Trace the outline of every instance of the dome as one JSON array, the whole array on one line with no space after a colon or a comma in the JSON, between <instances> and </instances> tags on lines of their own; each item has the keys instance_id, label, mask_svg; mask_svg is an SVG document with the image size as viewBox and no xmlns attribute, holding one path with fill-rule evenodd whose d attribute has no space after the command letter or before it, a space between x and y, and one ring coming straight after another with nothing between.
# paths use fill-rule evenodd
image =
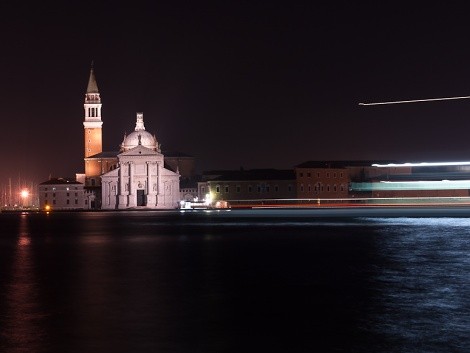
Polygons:
<instances>
[{"instance_id":1,"label":"dome","mask_svg":"<svg viewBox=\"0 0 470 353\"><path fill-rule=\"evenodd\" d=\"M145 130L143 119L143 113L137 113L137 119L136 124L135 131L124 137L123 141L121 145L121 151L127 151L140 145L153 150L159 152L159 145L155 136L146 131Z\"/></svg>"}]
</instances>

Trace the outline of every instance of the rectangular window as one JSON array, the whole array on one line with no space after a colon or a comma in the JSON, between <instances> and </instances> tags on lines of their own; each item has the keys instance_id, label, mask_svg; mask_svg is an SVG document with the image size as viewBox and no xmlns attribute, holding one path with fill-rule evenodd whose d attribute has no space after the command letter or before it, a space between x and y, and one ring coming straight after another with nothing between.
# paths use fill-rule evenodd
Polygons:
<instances>
[{"instance_id":1,"label":"rectangular window","mask_svg":"<svg viewBox=\"0 0 470 353\"><path fill-rule=\"evenodd\" d=\"M68 198L66 201L67 206L68 205L70 204L70 200Z\"/></svg>"},{"instance_id":2,"label":"rectangular window","mask_svg":"<svg viewBox=\"0 0 470 353\"><path fill-rule=\"evenodd\" d=\"M75 205L78 205L78 199L75 199Z\"/></svg>"},{"instance_id":3,"label":"rectangular window","mask_svg":"<svg viewBox=\"0 0 470 353\"><path fill-rule=\"evenodd\" d=\"M241 189L241 187L240 186L236 186L236 192L239 193L240 193Z\"/></svg>"},{"instance_id":4,"label":"rectangular window","mask_svg":"<svg viewBox=\"0 0 470 353\"><path fill-rule=\"evenodd\" d=\"M261 192L261 188L258 184L257 188L257 192L260 193Z\"/></svg>"},{"instance_id":5,"label":"rectangular window","mask_svg":"<svg viewBox=\"0 0 470 353\"><path fill-rule=\"evenodd\" d=\"M329 178L330 177L330 173L326 173L326 177Z\"/></svg>"},{"instance_id":6,"label":"rectangular window","mask_svg":"<svg viewBox=\"0 0 470 353\"><path fill-rule=\"evenodd\" d=\"M291 192L292 190L292 185L289 184L288 187L288 191Z\"/></svg>"},{"instance_id":7,"label":"rectangular window","mask_svg":"<svg viewBox=\"0 0 470 353\"><path fill-rule=\"evenodd\" d=\"M320 178L320 173L317 173L317 177Z\"/></svg>"},{"instance_id":8,"label":"rectangular window","mask_svg":"<svg viewBox=\"0 0 470 353\"><path fill-rule=\"evenodd\" d=\"M205 187L201 187L201 193L205 193Z\"/></svg>"},{"instance_id":9,"label":"rectangular window","mask_svg":"<svg viewBox=\"0 0 470 353\"><path fill-rule=\"evenodd\" d=\"M53 197L55 198L56 197L56 193L53 193Z\"/></svg>"},{"instance_id":10,"label":"rectangular window","mask_svg":"<svg viewBox=\"0 0 470 353\"><path fill-rule=\"evenodd\" d=\"M270 190L270 186L268 184L265 188L266 192L268 192L268 194Z\"/></svg>"},{"instance_id":11,"label":"rectangular window","mask_svg":"<svg viewBox=\"0 0 470 353\"><path fill-rule=\"evenodd\" d=\"M309 178L311 177L311 173L309 171L307 174L308 179Z\"/></svg>"},{"instance_id":12,"label":"rectangular window","mask_svg":"<svg viewBox=\"0 0 470 353\"><path fill-rule=\"evenodd\" d=\"M299 177L303 177L303 173L301 171L299 174Z\"/></svg>"},{"instance_id":13,"label":"rectangular window","mask_svg":"<svg viewBox=\"0 0 470 353\"><path fill-rule=\"evenodd\" d=\"M56 204L56 200L53 200L53 204L55 205Z\"/></svg>"},{"instance_id":14,"label":"rectangular window","mask_svg":"<svg viewBox=\"0 0 470 353\"><path fill-rule=\"evenodd\" d=\"M229 191L229 186L225 186L225 193L228 193Z\"/></svg>"},{"instance_id":15,"label":"rectangular window","mask_svg":"<svg viewBox=\"0 0 470 353\"><path fill-rule=\"evenodd\" d=\"M220 193L220 186L216 186L216 192L219 193Z\"/></svg>"},{"instance_id":16,"label":"rectangular window","mask_svg":"<svg viewBox=\"0 0 470 353\"><path fill-rule=\"evenodd\" d=\"M279 187L276 185L274 188L275 192L278 192L279 191Z\"/></svg>"},{"instance_id":17,"label":"rectangular window","mask_svg":"<svg viewBox=\"0 0 470 353\"><path fill-rule=\"evenodd\" d=\"M79 196L78 195L77 191L76 193L75 191L75 197Z\"/></svg>"},{"instance_id":18,"label":"rectangular window","mask_svg":"<svg viewBox=\"0 0 470 353\"><path fill-rule=\"evenodd\" d=\"M251 194L252 190L252 186L250 186L252 185L248 186L248 192L250 192Z\"/></svg>"},{"instance_id":19,"label":"rectangular window","mask_svg":"<svg viewBox=\"0 0 470 353\"><path fill-rule=\"evenodd\" d=\"M304 187L303 184L301 184L300 189L301 193L302 192L304 191Z\"/></svg>"},{"instance_id":20,"label":"rectangular window","mask_svg":"<svg viewBox=\"0 0 470 353\"><path fill-rule=\"evenodd\" d=\"M69 192L68 193L67 191L66 196L69 197Z\"/></svg>"}]
</instances>

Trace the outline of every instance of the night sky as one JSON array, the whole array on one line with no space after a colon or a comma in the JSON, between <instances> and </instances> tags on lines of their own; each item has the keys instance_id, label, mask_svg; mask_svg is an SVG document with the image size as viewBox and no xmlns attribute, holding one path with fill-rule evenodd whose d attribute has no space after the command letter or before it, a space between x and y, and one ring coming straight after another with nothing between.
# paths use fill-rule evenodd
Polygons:
<instances>
[{"instance_id":1,"label":"night sky","mask_svg":"<svg viewBox=\"0 0 470 353\"><path fill-rule=\"evenodd\" d=\"M201 1L131 2L124 8L115 1L95 2L56 2L1 4L0 113L2 124L0 185L11 176L41 182L52 176L71 176L83 171L83 103L92 59L103 104L102 108L104 151L117 150L124 133L134 131L136 112L143 111L146 129L156 135L164 150L177 151L195 156L198 170L252 168L289 168L308 160L362 160L433 161L470 159L469 119L470 100L369 107L358 106L359 102L368 102L470 95L470 23L466 9L444 4L413 6L395 1L387 5L377 2L348 3L287 1L283 2L221 1L212 3Z\"/></svg>"}]
</instances>

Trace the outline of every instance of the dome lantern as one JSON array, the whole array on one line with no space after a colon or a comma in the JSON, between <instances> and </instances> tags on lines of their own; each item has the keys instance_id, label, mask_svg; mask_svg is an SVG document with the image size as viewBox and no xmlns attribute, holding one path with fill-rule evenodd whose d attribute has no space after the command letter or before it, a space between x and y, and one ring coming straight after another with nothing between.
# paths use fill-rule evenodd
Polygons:
<instances>
[{"instance_id":1,"label":"dome lantern","mask_svg":"<svg viewBox=\"0 0 470 353\"><path fill-rule=\"evenodd\" d=\"M146 131L145 132L145 128L143 118L143 113L137 113L135 131L124 137L123 141L120 147L122 152L127 151L140 145L158 152L160 152L159 145L155 136Z\"/></svg>"}]
</instances>

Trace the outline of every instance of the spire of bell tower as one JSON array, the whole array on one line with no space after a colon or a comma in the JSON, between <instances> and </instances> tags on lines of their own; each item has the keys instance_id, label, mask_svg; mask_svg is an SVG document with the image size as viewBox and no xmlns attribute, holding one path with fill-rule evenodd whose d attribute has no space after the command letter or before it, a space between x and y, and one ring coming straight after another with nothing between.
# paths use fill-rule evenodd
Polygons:
<instances>
[{"instance_id":1,"label":"spire of bell tower","mask_svg":"<svg viewBox=\"0 0 470 353\"><path fill-rule=\"evenodd\" d=\"M88 94L93 93L99 94L99 92L95 76L94 71L93 62L92 60L90 74L88 84L86 93Z\"/></svg>"}]
</instances>

